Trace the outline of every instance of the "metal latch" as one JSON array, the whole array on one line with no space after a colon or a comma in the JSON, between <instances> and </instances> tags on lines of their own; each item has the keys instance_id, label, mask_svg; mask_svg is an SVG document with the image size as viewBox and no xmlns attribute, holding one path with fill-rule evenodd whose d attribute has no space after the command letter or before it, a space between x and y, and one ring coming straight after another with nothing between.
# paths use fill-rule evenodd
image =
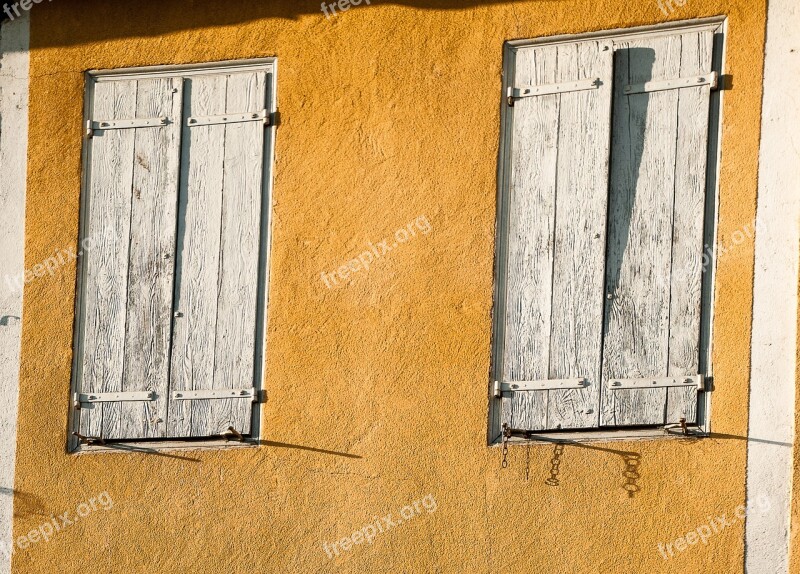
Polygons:
<instances>
[{"instance_id":1,"label":"metal latch","mask_svg":"<svg viewBox=\"0 0 800 574\"><path fill-rule=\"evenodd\" d=\"M710 85L710 89L715 90L718 86L718 73L715 71L711 71L705 74L675 79L644 82L646 83L630 84L624 86L624 93L627 95L690 87L695 87L705 85Z\"/></svg>"},{"instance_id":2,"label":"metal latch","mask_svg":"<svg viewBox=\"0 0 800 574\"><path fill-rule=\"evenodd\" d=\"M191 127L220 124L225 124L258 121L262 122L266 126L270 126L270 116L267 108L257 112L234 114L228 114L209 116L201 116L189 117L186 124Z\"/></svg>"},{"instance_id":3,"label":"metal latch","mask_svg":"<svg viewBox=\"0 0 800 574\"><path fill-rule=\"evenodd\" d=\"M578 389L587 387L590 384L586 378L575 378L571 379L556 379L525 381L516 381L506 382L494 381L493 394L495 398L500 398L504 392L525 391L559 390L564 389Z\"/></svg>"},{"instance_id":4,"label":"metal latch","mask_svg":"<svg viewBox=\"0 0 800 574\"><path fill-rule=\"evenodd\" d=\"M684 387L689 388L694 387L701 391L704 389L704 376L699 374L698 375L678 377L656 378L615 379L608 380L607 387L613 390L628 389L659 388L674 387Z\"/></svg>"}]
</instances>

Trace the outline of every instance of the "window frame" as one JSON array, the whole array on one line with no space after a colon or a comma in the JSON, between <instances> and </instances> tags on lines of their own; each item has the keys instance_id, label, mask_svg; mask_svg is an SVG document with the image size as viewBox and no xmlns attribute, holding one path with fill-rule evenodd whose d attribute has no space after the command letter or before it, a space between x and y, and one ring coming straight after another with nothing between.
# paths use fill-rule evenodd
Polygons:
<instances>
[{"instance_id":1,"label":"window frame","mask_svg":"<svg viewBox=\"0 0 800 574\"><path fill-rule=\"evenodd\" d=\"M613 43L628 41L644 37L650 38L694 31L710 31L714 34L713 44L712 67L719 75L719 88L710 92L709 125L706 176L706 197L704 211L704 244L711 249L711 262L703 272L701 302L699 372L704 374L706 381L705 392L698 393L697 424L701 437L711 434L711 403L714 388L712 354L715 277L716 273L719 206L719 180L722 116L725 85L725 52L727 36L727 16L716 16L702 19L678 21L670 23L528 39L511 40L504 43L500 99L500 124L497 179L497 190L490 369L487 387L488 410L487 433L487 446L499 446L502 441L502 401L494 396L494 382L501 380L505 330L503 316L505 308L507 247L508 218L513 128L512 115L506 102L509 80L514 78L514 51L519 48L537 47L590 40L609 40ZM511 438L512 442L542 444L564 441L582 442L666 438L676 438L684 435L668 433L661 427L644 428L630 427L602 427L596 429L535 431L527 438Z\"/></svg>"},{"instance_id":2,"label":"window frame","mask_svg":"<svg viewBox=\"0 0 800 574\"><path fill-rule=\"evenodd\" d=\"M93 452L150 452L168 450L198 450L228 448L252 448L260 445L262 438L261 420L266 399L266 360L270 264L272 243L272 201L274 180L273 172L277 126L277 82L278 62L276 57L175 65L166 65L90 70L84 73L83 127L92 118L94 85L102 81L151 79L161 77L188 77L212 73L263 72L267 75L266 91L267 95L266 107L271 121L264 129L264 150L262 167L261 246L259 256L259 276L257 288L256 331L253 386L257 397L252 406L250 435L243 441L227 440L222 437L199 437L115 440L105 444L84 444L72 434L80 429L80 411L74 406L74 397L80 390L82 375L81 361L84 353L83 328L85 320L84 300L87 283L85 257L78 256L76 274L71 377L68 414L68 426L66 452L74 454ZM78 246L86 238L91 164L89 139L83 134Z\"/></svg>"}]
</instances>

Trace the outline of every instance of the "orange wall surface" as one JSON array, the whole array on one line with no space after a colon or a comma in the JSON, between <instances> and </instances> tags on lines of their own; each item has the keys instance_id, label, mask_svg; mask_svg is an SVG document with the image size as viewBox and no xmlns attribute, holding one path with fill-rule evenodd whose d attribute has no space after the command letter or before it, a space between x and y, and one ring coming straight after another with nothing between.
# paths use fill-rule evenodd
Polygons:
<instances>
[{"instance_id":1,"label":"orange wall surface","mask_svg":"<svg viewBox=\"0 0 800 574\"><path fill-rule=\"evenodd\" d=\"M726 71L733 81L724 95L718 241L728 244L732 233L754 221L765 17L764 0L689 0L664 15L656 0L400 1L371 0L328 21L317 2L229 0L100 1L56 0L31 7L30 131L26 239L26 269L78 241L84 76L85 70L277 56L279 112L274 179L264 442L257 448L73 455L66 452L75 296L75 266L25 287L14 529L16 538L106 492L114 502L14 555L13 573L374 573L522 573L743 572L743 524L733 513L744 502L753 256L750 238L718 264L715 295L713 437L701 440L664 439L567 445L559 459L557 485L549 485L553 445L511 446L508 469L501 469L501 451L486 442L503 41L617 28L720 15L728 16ZM327 289L320 277L421 216L432 226L339 288ZM330 559L322 547L418 501L417 515ZM732 523L666 561L657 548L724 514ZM624 489L627 452L640 458L632 496Z\"/></svg>"}]
</instances>

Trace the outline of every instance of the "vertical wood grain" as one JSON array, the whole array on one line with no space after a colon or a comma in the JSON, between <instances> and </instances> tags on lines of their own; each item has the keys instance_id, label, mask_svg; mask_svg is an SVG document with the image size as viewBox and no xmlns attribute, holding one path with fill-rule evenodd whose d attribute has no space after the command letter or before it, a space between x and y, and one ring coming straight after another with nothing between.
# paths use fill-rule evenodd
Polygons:
<instances>
[{"instance_id":1,"label":"vertical wood grain","mask_svg":"<svg viewBox=\"0 0 800 574\"><path fill-rule=\"evenodd\" d=\"M702 263L704 228L704 218L710 101L710 85L679 89L678 100L678 123L672 256L668 372L670 376L698 374L702 291ZM681 35L681 76L685 77L707 73L712 68L713 33L709 31ZM697 406L697 389L671 388L667 392L667 423L673 423L684 417L690 423L696 422Z\"/></svg>"},{"instance_id":2,"label":"vertical wood grain","mask_svg":"<svg viewBox=\"0 0 800 574\"><path fill-rule=\"evenodd\" d=\"M613 53L609 44L597 40L558 46L558 82L600 77L602 84L599 89L561 93L558 157L557 196L554 251L549 370L549 379L586 377L590 385L581 389L548 390L548 428L591 428L599 425L599 390L602 348L603 297L610 140Z\"/></svg>"},{"instance_id":3,"label":"vertical wood grain","mask_svg":"<svg viewBox=\"0 0 800 574\"><path fill-rule=\"evenodd\" d=\"M179 315L173 319L173 344L171 360L171 391L213 389L219 270L220 242L221 230L225 126L220 124L203 126L185 127L188 116L219 115L225 113L227 75L219 74L185 79L180 195L175 286L175 310ZM168 437L205 436L210 407L208 400L186 401L169 400Z\"/></svg>"},{"instance_id":4,"label":"vertical wood grain","mask_svg":"<svg viewBox=\"0 0 800 574\"><path fill-rule=\"evenodd\" d=\"M264 139L264 126L260 121L228 124L225 131L224 178L218 307L217 314L214 383L216 389L248 388L254 385L254 363L256 348L256 320L260 242ZM228 80L226 113L258 112L266 107L266 74L260 73L232 74ZM212 400L206 429L209 434L222 433L232 426L242 433L250 433L253 402L245 400Z\"/></svg>"},{"instance_id":5,"label":"vertical wood grain","mask_svg":"<svg viewBox=\"0 0 800 574\"><path fill-rule=\"evenodd\" d=\"M503 380L531 380L548 378L549 349L551 324L553 241L556 196L559 112L559 94L519 99L514 106L509 204L508 250L506 280L505 339L503 365ZM541 430L547 427L547 392L543 391L513 392L503 399L503 421L515 428ZM555 84L558 63L556 47L519 49L515 62L515 86Z\"/></svg>"},{"instance_id":6,"label":"vertical wood grain","mask_svg":"<svg viewBox=\"0 0 800 574\"><path fill-rule=\"evenodd\" d=\"M162 78L138 81L136 118L168 117L170 122L167 126L136 129L133 162L133 193L132 197L126 332L122 391L155 391L157 398L155 402L124 402L119 404L119 419L104 419L104 437L114 439L163 437L166 431L169 356L179 167L181 102L181 79Z\"/></svg>"},{"instance_id":7,"label":"vertical wood grain","mask_svg":"<svg viewBox=\"0 0 800 574\"><path fill-rule=\"evenodd\" d=\"M87 267L84 304L83 347L81 393L122 391L130 231L131 197L133 173L134 130L107 130L97 133L92 139L88 209L85 244L88 237L91 248L82 252ZM94 106L92 117L97 120L132 119L136 111L136 81L115 81L94 84ZM80 433L89 436L101 436L105 428L113 428L119 419L120 405L113 403L87 405L80 413ZM111 422L104 425L104 417Z\"/></svg>"},{"instance_id":8,"label":"vertical wood grain","mask_svg":"<svg viewBox=\"0 0 800 574\"><path fill-rule=\"evenodd\" d=\"M618 48L615 70L615 98L610 195L606 289L611 298L606 301L601 416L601 424L614 426L660 424L665 421L667 392L665 388L610 391L606 385L608 379L619 377L636 378L665 376L667 368L669 332L670 282L674 203L678 89L625 96L623 89L626 84L680 78L681 41L677 35L625 43Z\"/></svg>"}]
</instances>

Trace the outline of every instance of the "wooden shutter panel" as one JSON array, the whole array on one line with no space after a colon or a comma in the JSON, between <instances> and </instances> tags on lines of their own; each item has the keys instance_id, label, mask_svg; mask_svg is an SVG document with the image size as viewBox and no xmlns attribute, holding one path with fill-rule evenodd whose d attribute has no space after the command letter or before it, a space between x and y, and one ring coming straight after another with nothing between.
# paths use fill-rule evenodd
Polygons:
<instances>
[{"instance_id":1,"label":"wooden shutter panel","mask_svg":"<svg viewBox=\"0 0 800 574\"><path fill-rule=\"evenodd\" d=\"M608 297L605 314L601 424L609 426L666 424L685 418L688 423L696 422L697 386L613 390L607 385L616 379L657 379L698 374L704 213L710 88L708 77L712 64L713 32L703 31L631 41L616 45L613 133L606 288ZM685 86L626 94L625 86L696 77Z\"/></svg>"},{"instance_id":2,"label":"wooden shutter panel","mask_svg":"<svg viewBox=\"0 0 800 574\"><path fill-rule=\"evenodd\" d=\"M170 328L173 288L177 196L179 168L181 100L181 78L102 81L94 83L91 116L93 137L89 141L89 169L84 221L82 328L78 391L81 435L112 439L157 438L166 435Z\"/></svg>"},{"instance_id":3,"label":"wooden shutter panel","mask_svg":"<svg viewBox=\"0 0 800 574\"><path fill-rule=\"evenodd\" d=\"M518 48L514 53L512 95L524 95L526 88L537 95L514 99L511 114L511 156L505 202L507 217L504 291L502 349L500 372L505 391L502 395L502 420L513 428L531 430L598 427L604 271L613 54L609 41L586 41L539 47ZM588 387L538 390L510 390L521 381L540 381L542 387L558 387L557 380L585 378ZM599 79L592 88L586 89L585 80Z\"/></svg>"},{"instance_id":4,"label":"wooden shutter panel","mask_svg":"<svg viewBox=\"0 0 800 574\"><path fill-rule=\"evenodd\" d=\"M267 100L267 77L264 71L187 77L179 216L177 281L171 367L171 394L169 406L169 437L216 436L232 427L243 434L250 433L253 398L222 399L210 396L187 400L185 391L206 391L245 390L254 388L254 367L256 347L257 299L261 242L265 135L264 123L259 121L230 121L230 115L258 114L265 109Z\"/></svg>"}]
</instances>

